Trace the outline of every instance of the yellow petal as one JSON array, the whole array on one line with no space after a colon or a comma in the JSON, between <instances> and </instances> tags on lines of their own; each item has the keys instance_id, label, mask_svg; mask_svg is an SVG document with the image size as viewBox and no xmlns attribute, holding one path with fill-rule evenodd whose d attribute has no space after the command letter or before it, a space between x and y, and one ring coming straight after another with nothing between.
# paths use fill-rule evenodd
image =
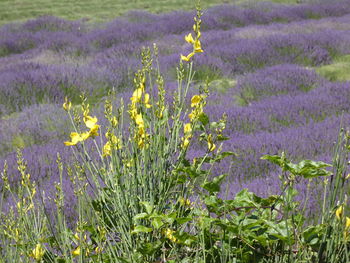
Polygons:
<instances>
[{"instance_id":1,"label":"yellow petal","mask_svg":"<svg viewBox=\"0 0 350 263\"><path fill-rule=\"evenodd\" d=\"M144 96L144 103L146 108L151 108L152 106L153 105L149 104L150 98L150 96L147 92Z\"/></svg>"},{"instance_id":2,"label":"yellow petal","mask_svg":"<svg viewBox=\"0 0 350 263\"><path fill-rule=\"evenodd\" d=\"M135 118L135 122L138 126L143 127L144 126L144 122L143 119L142 114L137 114Z\"/></svg>"},{"instance_id":3,"label":"yellow petal","mask_svg":"<svg viewBox=\"0 0 350 263\"><path fill-rule=\"evenodd\" d=\"M194 51L195 53L199 53L203 52L202 48L201 47L201 42L197 39L194 43Z\"/></svg>"},{"instance_id":4,"label":"yellow petal","mask_svg":"<svg viewBox=\"0 0 350 263\"><path fill-rule=\"evenodd\" d=\"M343 214L343 206L342 205L338 207L335 213L337 218L340 219L341 219L341 218Z\"/></svg>"},{"instance_id":5,"label":"yellow petal","mask_svg":"<svg viewBox=\"0 0 350 263\"><path fill-rule=\"evenodd\" d=\"M185 41L191 44L195 43L194 42L194 40L191 33L189 33L189 34L185 36Z\"/></svg>"},{"instance_id":6,"label":"yellow petal","mask_svg":"<svg viewBox=\"0 0 350 263\"><path fill-rule=\"evenodd\" d=\"M90 129L89 134L88 138L89 136L94 137L99 135L98 132L98 130L100 126L96 124Z\"/></svg>"},{"instance_id":7,"label":"yellow petal","mask_svg":"<svg viewBox=\"0 0 350 263\"><path fill-rule=\"evenodd\" d=\"M72 255L75 256L76 256L80 255L81 251L80 246L79 246L74 250L72 251Z\"/></svg>"},{"instance_id":8,"label":"yellow petal","mask_svg":"<svg viewBox=\"0 0 350 263\"><path fill-rule=\"evenodd\" d=\"M181 55L181 59L188 62L189 60L190 62L191 57L196 53L192 52L186 56Z\"/></svg>"},{"instance_id":9,"label":"yellow petal","mask_svg":"<svg viewBox=\"0 0 350 263\"><path fill-rule=\"evenodd\" d=\"M347 231L350 227L350 218L348 217L346 217L346 221L345 228Z\"/></svg>"},{"instance_id":10,"label":"yellow petal","mask_svg":"<svg viewBox=\"0 0 350 263\"><path fill-rule=\"evenodd\" d=\"M187 134L191 133L192 131L191 123L186 123L184 126L184 133Z\"/></svg>"},{"instance_id":11,"label":"yellow petal","mask_svg":"<svg viewBox=\"0 0 350 263\"><path fill-rule=\"evenodd\" d=\"M37 244L35 248L33 249L31 254L29 255L33 258L38 261L41 260L45 253L45 251L41 244Z\"/></svg>"},{"instance_id":12,"label":"yellow petal","mask_svg":"<svg viewBox=\"0 0 350 263\"><path fill-rule=\"evenodd\" d=\"M191 100L191 106L192 108L198 105L202 100L202 96L198 95L194 95Z\"/></svg>"},{"instance_id":13,"label":"yellow petal","mask_svg":"<svg viewBox=\"0 0 350 263\"><path fill-rule=\"evenodd\" d=\"M133 94L131 98L132 103L135 103L140 102L142 96L143 90L142 88L140 88L136 89L133 93Z\"/></svg>"},{"instance_id":14,"label":"yellow petal","mask_svg":"<svg viewBox=\"0 0 350 263\"><path fill-rule=\"evenodd\" d=\"M86 127L90 129L94 127L97 122L98 121L96 117L86 116L85 115L84 120Z\"/></svg>"},{"instance_id":15,"label":"yellow petal","mask_svg":"<svg viewBox=\"0 0 350 263\"><path fill-rule=\"evenodd\" d=\"M82 136L78 133L77 132L73 132L70 134L71 140L72 141L67 141L63 143L67 146L71 146L75 145L79 142L83 141L83 140Z\"/></svg>"},{"instance_id":16,"label":"yellow petal","mask_svg":"<svg viewBox=\"0 0 350 263\"><path fill-rule=\"evenodd\" d=\"M69 111L71 107L71 103L72 102L68 101L67 97L65 97L65 102L63 104L63 109L67 111Z\"/></svg>"},{"instance_id":17,"label":"yellow petal","mask_svg":"<svg viewBox=\"0 0 350 263\"><path fill-rule=\"evenodd\" d=\"M216 146L213 142L212 140L212 136L213 135L209 134L208 139L208 150L211 152L215 150Z\"/></svg>"},{"instance_id":18,"label":"yellow petal","mask_svg":"<svg viewBox=\"0 0 350 263\"><path fill-rule=\"evenodd\" d=\"M103 150L103 155L104 157L112 155L111 154L111 143L109 141L104 145Z\"/></svg>"}]
</instances>

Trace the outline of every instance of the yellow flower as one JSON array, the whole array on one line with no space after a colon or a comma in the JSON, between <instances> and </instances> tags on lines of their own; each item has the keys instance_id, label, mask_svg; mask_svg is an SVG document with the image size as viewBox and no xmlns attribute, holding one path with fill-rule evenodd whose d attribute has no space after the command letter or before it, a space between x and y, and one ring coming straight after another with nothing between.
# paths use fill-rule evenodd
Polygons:
<instances>
[{"instance_id":1,"label":"yellow flower","mask_svg":"<svg viewBox=\"0 0 350 263\"><path fill-rule=\"evenodd\" d=\"M343 214L343 205L342 205L338 207L335 213L337 218L340 220Z\"/></svg>"},{"instance_id":2,"label":"yellow flower","mask_svg":"<svg viewBox=\"0 0 350 263\"><path fill-rule=\"evenodd\" d=\"M191 57L195 55L194 54L196 53L192 52L186 56L182 55L181 54L181 59L188 62L189 60L190 62Z\"/></svg>"},{"instance_id":3,"label":"yellow flower","mask_svg":"<svg viewBox=\"0 0 350 263\"><path fill-rule=\"evenodd\" d=\"M84 140L82 136L80 136L82 135L76 132L72 132L70 135L71 141L67 141L63 143L67 146L71 146L75 145L80 142Z\"/></svg>"},{"instance_id":4,"label":"yellow flower","mask_svg":"<svg viewBox=\"0 0 350 263\"><path fill-rule=\"evenodd\" d=\"M190 134L192 132L192 128L191 123L186 123L184 126L184 133L186 134Z\"/></svg>"},{"instance_id":5,"label":"yellow flower","mask_svg":"<svg viewBox=\"0 0 350 263\"><path fill-rule=\"evenodd\" d=\"M194 40L191 33L189 33L189 34L185 36L185 41L191 44L194 44L195 41Z\"/></svg>"},{"instance_id":6,"label":"yellow flower","mask_svg":"<svg viewBox=\"0 0 350 263\"><path fill-rule=\"evenodd\" d=\"M80 246L79 246L74 250L72 251L72 255L75 256L79 256L81 252Z\"/></svg>"},{"instance_id":7,"label":"yellow flower","mask_svg":"<svg viewBox=\"0 0 350 263\"><path fill-rule=\"evenodd\" d=\"M111 154L111 144L109 141L104 145L103 150L103 155L102 155L103 157L110 156Z\"/></svg>"},{"instance_id":8,"label":"yellow flower","mask_svg":"<svg viewBox=\"0 0 350 263\"><path fill-rule=\"evenodd\" d=\"M98 246L95 248L95 253L97 254L101 254L103 252L103 248Z\"/></svg>"},{"instance_id":9,"label":"yellow flower","mask_svg":"<svg viewBox=\"0 0 350 263\"><path fill-rule=\"evenodd\" d=\"M147 92L144 96L144 103L146 108L151 108L152 106L153 105L149 104L150 98L150 96Z\"/></svg>"},{"instance_id":10,"label":"yellow flower","mask_svg":"<svg viewBox=\"0 0 350 263\"><path fill-rule=\"evenodd\" d=\"M139 88L134 91L132 96L130 100L133 102L131 103L137 103L141 101L141 96L142 98L143 89L141 88Z\"/></svg>"},{"instance_id":11,"label":"yellow flower","mask_svg":"<svg viewBox=\"0 0 350 263\"><path fill-rule=\"evenodd\" d=\"M191 106L192 108L197 106L202 100L203 99L202 96L198 95L194 95L191 100Z\"/></svg>"},{"instance_id":12,"label":"yellow flower","mask_svg":"<svg viewBox=\"0 0 350 263\"><path fill-rule=\"evenodd\" d=\"M99 135L98 132L98 130L100 126L96 124L90 129L90 131L88 133L89 135L86 139L89 137L94 137Z\"/></svg>"},{"instance_id":13,"label":"yellow flower","mask_svg":"<svg viewBox=\"0 0 350 263\"><path fill-rule=\"evenodd\" d=\"M45 250L40 243L39 244L38 243L34 249L33 249L31 254L29 255L33 258L38 261L40 261L44 255L45 254Z\"/></svg>"},{"instance_id":14,"label":"yellow flower","mask_svg":"<svg viewBox=\"0 0 350 263\"><path fill-rule=\"evenodd\" d=\"M350 218L348 217L346 217L345 228L345 230L349 230L350 226Z\"/></svg>"},{"instance_id":15,"label":"yellow flower","mask_svg":"<svg viewBox=\"0 0 350 263\"><path fill-rule=\"evenodd\" d=\"M190 138L186 137L184 138L183 139L183 147L186 148L187 148L190 142Z\"/></svg>"},{"instance_id":16,"label":"yellow flower","mask_svg":"<svg viewBox=\"0 0 350 263\"><path fill-rule=\"evenodd\" d=\"M165 230L165 235L170 241L175 242L177 241L176 237L172 234L174 234L174 230L172 230L168 228Z\"/></svg>"},{"instance_id":17,"label":"yellow flower","mask_svg":"<svg viewBox=\"0 0 350 263\"><path fill-rule=\"evenodd\" d=\"M71 103L72 102L68 101L67 97L65 97L65 102L63 104L63 108L65 111L69 111L71 108Z\"/></svg>"},{"instance_id":18,"label":"yellow flower","mask_svg":"<svg viewBox=\"0 0 350 263\"><path fill-rule=\"evenodd\" d=\"M97 122L98 121L96 117L92 117L87 115L85 117L84 115L84 120L86 127L90 129L94 128Z\"/></svg>"},{"instance_id":19,"label":"yellow flower","mask_svg":"<svg viewBox=\"0 0 350 263\"><path fill-rule=\"evenodd\" d=\"M143 119L142 114L137 114L135 118L135 123L140 127L144 127L144 123Z\"/></svg>"},{"instance_id":20,"label":"yellow flower","mask_svg":"<svg viewBox=\"0 0 350 263\"><path fill-rule=\"evenodd\" d=\"M194 43L194 51L195 53L199 53L204 52L201 47L201 44L199 40L197 38L196 41Z\"/></svg>"},{"instance_id":21,"label":"yellow flower","mask_svg":"<svg viewBox=\"0 0 350 263\"><path fill-rule=\"evenodd\" d=\"M192 111L188 116L190 120L191 121L192 121L196 118L197 114L196 115L195 111Z\"/></svg>"},{"instance_id":22,"label":"yellow flower","mask_svg":"<svg viewBox=\"0 0 350 263\"><path fill-rule=\"evenodd\" d=\"M186 199L182 197L179 199L179 203L183 206L191 206L191 201L188 199Z\"/></svg>"},{"instance_id":23,"label":"yellow flower","mask_svg":"<svg viewBox=\"0 0 350 263\"><path fill-rule=\"evenodd\" d=\"M212 136L210 133L208 136L208 150L211 152L215 150L216 146L213 142L212 140Z\"/></svg>"}]
</instances>

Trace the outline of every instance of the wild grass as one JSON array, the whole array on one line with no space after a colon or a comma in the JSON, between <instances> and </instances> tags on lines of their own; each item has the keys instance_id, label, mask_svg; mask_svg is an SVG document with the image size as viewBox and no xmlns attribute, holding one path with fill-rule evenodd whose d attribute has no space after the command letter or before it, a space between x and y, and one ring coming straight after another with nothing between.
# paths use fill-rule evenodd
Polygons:
<instances>
[{"instance_id":1,"label":"wild grass","mask_svg":"<svg viewBox=\"0 0 350 263\"><path fill-rule=\"evenodd\" d=\"M350 79L350 55L344 55L346 56L341 56L335 59L333 63L316 68L316 72L327 79L331 81L349 81Z\"/></svg>"}]
</instances>

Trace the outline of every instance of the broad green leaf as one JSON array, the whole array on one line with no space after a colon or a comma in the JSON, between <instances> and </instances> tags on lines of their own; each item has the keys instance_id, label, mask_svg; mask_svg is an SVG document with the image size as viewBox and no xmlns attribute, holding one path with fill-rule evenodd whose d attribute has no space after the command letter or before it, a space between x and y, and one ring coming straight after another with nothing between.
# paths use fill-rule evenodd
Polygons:
<instances>
[{"instance_id":1,"label":"broad green leaf","mask_svg":"<svg viewBox=\"0 0 350 263\"><path fill-rule=\"evenodd\" d=\"M177 217L176 222L181 225L182 224L186 223L192 220L192 218L190 217L180 217L182 218L178 218Z\"/></svg>"},{"instance_id":2,"label":"broad green leaf","mask_svg":"<svg viewBox=\"0 0 350 263\"><path fill-rule=\"evenodd\" d=\"M212 193L216 193L220 192L220 186L222 182L227 176L229 174L224 174L213 178L213 180L211 181L206 181L200 186L203 188L208 191L208 192L212 194Z\"/></svg>"},{"instance_id":3,"label":"broad green leaf","mask_svg":"<svg viewBox=\"0 0 350 263\"><path fill-rule=\"evenodd\" d=\"M140 213L136 215L135 215L133 219L136 220L143 219L147 217L148 217L148 213Z\"/></svg>"},{"instance_id":4,"label":"broad green leaf","mask_svg":"<svg viewBox=\"0 0 350 263\"><path fill-rule=\"evenodd\" d=\"M157 217L152 218L152 219L151 223L154 228L157 229L158 229L164 225L163 220L162 222L162 217L159 216Z\"/></svg>"},{"instance_id":5,"label":"broad green leaf","mask_svg":"<svg viewBox=\"0 0 350 263\"><path fill-rule=\"evenodd\" d=\"M131 231L131 234L146 233L152 232L153 229L142 225L138 225L133 229L135 230Z\"/></svg>"},{"instance_id":6,"label":"broad green leaf","mask_svg":"<svg viewBox=\"0 0 350 263\"><path fill-rule=\"evenodd\" d=\"M153 205L149 204L149 202L144 201L139 203L142 205L143 205L146 210L147 213L150 214L152 213L153 209Z\"/></svg>"},{"instance_id":7,"label":"broad green leaf","mask_svg":"<svg viewBox=\"0 0 350 263\"><path fill-rule=\"evenodd\" d=\"M207 114L203 113L201 113L198 118L198 119L204 126L208 124L209 122L209 118Z\"/></svg>"}]
</instances>

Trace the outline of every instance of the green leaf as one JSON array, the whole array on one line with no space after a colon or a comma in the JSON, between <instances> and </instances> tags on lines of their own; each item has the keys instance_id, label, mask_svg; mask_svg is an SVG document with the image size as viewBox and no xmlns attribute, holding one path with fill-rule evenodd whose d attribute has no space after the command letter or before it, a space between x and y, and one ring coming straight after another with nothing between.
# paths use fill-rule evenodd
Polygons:
<instances>
[{"instance_id":1,"label":"green leaf","mask_svg":"<svg viewBox=\"0 0 350 263\"><path fill-rule=\"evenodd\" d=\"M142 225L138 225L133 229L135 230L131 231L131 234L146 233L152 232L153 229Z\"/></svg>"},{"instance_id":2,"label":"green leaf","mask_svg":"<svg viewBox=\"0 0 350 263\"><path fill-rule=\"evenodd\" d=\"M180 217L182 218L177 218L176 221L178 224L183 224L188 222L192 220L192 218L190 217Z\"/></svg>"},{"instance_id":3,"label":"green leaf","mask_svg":"<svg viewBox=\"0 0 350 263\"><path fill-rule=\"evenodd\" d=\"M144 218L148 217L148 213L140 213L136 215L135 215L133 219L136 220L144 219Z\"/></svg>"},{"instance_id":4,"label":"green leaf","mask_svg":"<svg viewBox=\"0 0 350 263\"><path fill-rule=\"evenodd\" d=\"M161 246L162 243L159 241L157 241L152 243L150 242L142 244L140 248L139 247L138 252L142 253L144 255L151 255L155 253Z\"/></svg>"},{"instance_id":5,"label":"green leaf","mask_svg":"<svg viewBox=\"0 0 350 263\"><path fill-rule=\"evenodd\" d=\"M225 178L229 174L225 174L215 177L214 178L212 181L206 181L200 186L203 188L208 191L208 192L212 194L212 193L216 193L220 192L220 185Z\"/></svg>"},{"instance_id":6,"label":"green leaf","mask_svg":"<svg viewBox=\"0 0 350 263\"><path fill-rule=\"evenodd\" d=\"M331 175L331 172L324 169L322 168L333 166L331 165L320 161L302 160L297 166L296 172L297 174L302 176L305 178L312 178L322 176L327 176Z\"/></svg>"},{"instance_id":7,"label":"green leaf","mask_svg":"<svg viewBox=\"0 0 350 263\"><path fill-rule=\"evenodd\" d=\"M198 118L198 119L204 126L208 124L209 123L209 119L208 115L203 112L203 113L200 114Z\"/></svg>"},{"instance_id":8,"label":"green leaf","mask_svg":"<svg viewBox=\"0 0 350 263\"><path fill-rule=\"evenodd\" d=\"M269 160L269 161L278 165L285 171L290 171L292 174L304 177L305 178L312 178L322 176L328 176L332 173L322 168L331 167L332 165L319 161L303 160L297 164L294 164L287 159L285 157L283 153L282 152L282 156L274 155L265 155L260 158L264 160Z\"/></svg>"},{"instance_id":9,"label":"green leaf","mask_svg":"<svg viewBox=\"0 0 350 263\"><path fill-rule=\"evenodd\" d=\"M153 209L153 205L149 204L149 202L144 201L139 203L142 205L143 205L146 210L147 213L150 214L152 213Z\"/></svg>"},{"instance_id":10,"label":"green leaf","mask_svg":"<svg viewBox=\"0 0 350 263\"><path fill-rule=\"evenodd\" d=\"M156 229L158 229L164 225L163 220L162 222L162 217L159 216L152 218L152 222L151 220L152 226Z\"/></svg>"}]
</instances>

